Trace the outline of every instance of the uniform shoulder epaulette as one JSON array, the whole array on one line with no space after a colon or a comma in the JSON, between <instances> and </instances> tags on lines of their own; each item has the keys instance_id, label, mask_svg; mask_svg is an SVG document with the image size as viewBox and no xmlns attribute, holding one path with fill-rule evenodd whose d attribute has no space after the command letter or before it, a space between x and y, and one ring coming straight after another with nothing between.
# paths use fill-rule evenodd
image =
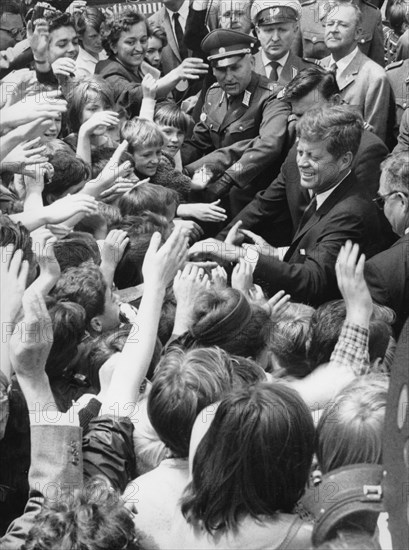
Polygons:
<instances>
[{"instance_id":1,"label":"uniform shoulder epaulette","mask_svg":"<svg viewBox=\"0 0 409 550\"><path fill-rule=\"evenodd\" d=\"M208 90L211 90L216 88L220 88L220 86L218 82L213 83L211 86L210 86Z\"/></svg>"},{"instance_id":2,"label":"uniform shoulder epaulette","mask_svg":"<svg viewBox=\"0 0 409 550\"><path fill-rule=\"evenodd\" d=\"M378 9L378 7L370 2L369 0L362 0L362 4L363 3L370 7L374 9Z\"/></svg>"},{"instance_id":3,"label":"uniform shoulder epaulette","mask_svg":"<svg viewBox=\"0 0 409 550\"><path fill-rule=\"evenodd\" d=\"M399 67L403 65L404 60L400 60L391 63L385 67L386 72L387 71L391 69Z\"/></svg>"},{"instance_id":4,"label":"uniform shoulder epaulette","mask_svg":"<svg viewBox=\"0 0 409 550\"><path fill-rule=\"evenodd\" d=\"M304 58L304 57L302 58L305 62L317 65L320 65L320 62L321 60L313 58Z\"/></svg>"},{"instance_id":5,"label":"uniform shoulder epaulette","mask_svg":"<svg viewBox=\"0 0 409 550\"><path fill-rule=\"evenodd\" d=\"M302 7L316 3L317 3L317 0L307 0L303 2L302 3Z\"/></svg>"}]
</instances>

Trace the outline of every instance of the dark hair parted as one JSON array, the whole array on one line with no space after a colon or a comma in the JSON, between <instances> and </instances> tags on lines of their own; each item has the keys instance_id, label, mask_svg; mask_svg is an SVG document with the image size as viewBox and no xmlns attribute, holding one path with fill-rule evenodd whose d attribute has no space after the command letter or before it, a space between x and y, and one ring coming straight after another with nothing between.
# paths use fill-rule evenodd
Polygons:
<instances>
[{"instance_id":1,"label":"dark hair parted","mask_svg":"<svg viewBox=\"0 0 409 550\"><path fill-rule=\"evenodd\" d=\"M161 439L174 454L179 457L187 457L189 453L189 446L192 428L198 414L207 406L219 400L223 394L232 388L234 381L231 361L228 355L221 350L216 348L195 349L186 352L179 348L174 347L169 350L160 362L154 374L152 386L148 401L148 415L153 427Z\"/></svg>"},{"instance_id":2,"label":"dark hair parted","mask_svg":"<svg viewBox=\"0 0 409 550\"><path fill-rule=\"evenodd\" d=\"M219 290L212 289L201 293L196 299L192 314L192 319L189 331L198 346L208 346L217 345L229 353L256 359L265 348L268 342L271 327L268 314L263 308L254 304L248 304L248 313L239 323L236 310L242 298L241 291L229 288Z\"/></svg>"},{"instance_id":3,"label":"dark hair parted","mask_svg":"<svg viewBox=\"0 0 409 550\"><path fill-rule=\"evenodd\" d=\"M36 518L23 546L23 550L60 550L64 548L87 550L138 550L135 527L130 513L126 508L119 494L110 487L107 480L101 476L94 476L82 489L78 489L64 493L58 499L45 501L42 509Z\"/></svg>"},{"instance_id":4,"label":"dark hair parted","mask_svg":"<svg viewBox=\"0 0 409 550\"><path fill-rule=\"evenodd\" d=\"M176 103L168 101L161 103L156 107L154 117L154 122L159 125L173 127L178 129L186 135L191 129L193 125L193 119L179 107Z\"/></svg>"},{"instance_id":5,"label":"dark hair parted","mask_svg":"<svg viewBox=\"0 0 409 550\"><path fill-rule=\"evenodd\" d=\"M106 18L103 12L98 8L94 6L87 6L84 11L80 12L75 12L74 19L75 27L81 43L81 38L89 27L93 28L93 29L99 33Z\"/></svg>"},{"instance_id":6,"label":"dark hair parted","mask_svg":"<svg viewBox=\"0 0 409 550\"><path fill-rule=\"evenodd\" d=\"M86 262L91 262L97 265L101 264L101 257L98 245L94 237L90 233L79 231L74 231L58 241L54 244L54 250L56 258L60 266L62 272L71 267L77 267Z\"/></svg>"},{"instance_id":7,"label":"dark hair parted","mask_svg":"<svg viewBox=\"0 0 409 550\"><path fill-rule=\"evenodd\" d=\"M205 529L212 534L218 529L235 529L242 518L249 515L256 519L262 515L274 516L278 511L290 513L303 493L308 479L314 448L314 427L310 411L297 392L281 384L260 384L233 393L223 398L208 430L199 444L193 460L192 482L188 485L182 499L182 513L189 522L196 523L201 521Z\"/></svg>"},{"instance_id":8,"label":"dark hair parted","mask_svg":"<svg viewBox=\"0 0 409 550\"><path fill-rule=\"evenodd\" d=\"M285 101L300 100L312 91L317 91L317 105L320 100L319 94L327 100L330 100L335 94L339 93L339 88L336 81L335 74L317 65L313 65L313 66L303 69L287 84L284 90L284 95L282 99Z\"/></svg>"},{"instance_id":9,"label":"dark hair parted","mask_svg":"<svg viewBox=\"0 0 409 550\"><path fill-rule=\"evenodd\" d=\"M68 104L67 114L70 131L76 133L78 132L82 123L82 116L84 108L87 102L96 99L100 100L103 106L104 110L115 110L115 103L112 89L106 80L96 75L83 78L76 82L74 87L70 91L67 98Z\"/></svg>"},{"instance_id":10,"label":"dark hair parted","mask_svg":"<svg viewBox=\"0 0 409 550\"><path fill-rule=\"evenodd\" d=\"M75 25L73 17L68 13L54 12L50 12L46 19L48 23L49 27L49 34L56 30L63 27L72 27L75 31Z\"/></svg>"},{"instance_id":11,"label":"dark hair parted","mask_svg":"<svg viewBox=\"0 0 409 550\"><path fill-rule=\"evenodd\" d=\"M162 42L162 47L164 48L168 44L167 35L165 30L163 26L159 25L153 25L149 20L148 22L151 34L150 36L156 38Z\"/></svg>"},{"instance_id":12,"label":"dark hair parted","mask_svg":"<svg viewBox=\"0 0 409 550\"><path fill-rule=\"evenodd\" d=\"M146 19L142 13L130 10L125 10L118 14L107 20L105 25L103 41L103 46L108 55L114 55L112 48L115 47L118 42L122 32L128 32L132 26L141 23L145 23L148 38L151 34L151 31Z\"/></svg>"},{"instance_id":13,"label":"dark hair parted","mask_svg":"<svg viewBox=\"0 0 409 550\"><path fill-rule=\"evenodd\" d=\"M336 105L330 106L326 105L318 108L310 109L301 117L297 124L297 137L310 142L325 141L327 150L332 155L337 159L349 152L355 156L358 150L364 127L362 116L355 110L349 106L341 105Z\"/></svg>"}]
</instances>

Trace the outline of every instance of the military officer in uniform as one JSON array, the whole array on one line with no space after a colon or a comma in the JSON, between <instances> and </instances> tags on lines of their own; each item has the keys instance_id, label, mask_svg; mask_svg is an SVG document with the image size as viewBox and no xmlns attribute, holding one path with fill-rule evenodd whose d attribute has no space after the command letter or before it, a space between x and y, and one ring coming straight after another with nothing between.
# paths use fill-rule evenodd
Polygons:
<instances>
[{"instance_id":1,"label":"military officer in uniform","mask_svg":"<svg viewBox=\"0 0 409 550\"><path fill-rule=\"evenodd\" d=\"M242 207L250 201L257 191L265 187L278 172L290 146L286 124L291 110L288 104L275 98L278 86L265 77L254 72L254 60L251 50L254 38L238 31L223 29L217 29L208 34L203 41L201 47L207 55L217 81L208 90L199 122L194 127L192 138L185 143L182 150L182 160L186 172L191 176L204 166L212 173L212 177L206 182L206 199L211 200L230 194L226 206L230 208L231 215L235 215Z\"/></svg>"},{"instance_id":2,"label":"military officer in uniform","mask_svg":"<svg viewBox=\"0 0 409 550\"><path fill-rule=\"evenodd\" d=\"M308 0L302 3L302 10L299 31L293 43L292 48L293 53L301 57L309 59L321 59L329 55L329 51L325 44L324 38L325 30L325 18L331 3L326 0ZM359 45L360 50L371 59L384 67L384 41L381 11L367 0L356 0L356 3L362 12L362 34L360 38Z\"/></svg>"},{"instance_id":3,"label":"military officer in uniform","mask_svg":"<svg viewBox=\"0 0 409 550\"><path fill-rule=\"evenodd\" d=\"M284 86L288 83L303 69L308 67L310 64L291 52L291 46L299 28L299 21L301 14L301 5L298 0L262 0L252 4L251 17L255 26L255 30L261 46L259 51L255 56L255 71Z\"/></svg>"},{"instance_id":4,"label":"military officer in uniform","mask_svg":"<svg viewBox=\"0 0 409 550\"><path fill-rule=\"evenodd\" d=\"M404 110L409 107L409 59L406 59L392 63L386 67L386 71L387 77L391 85L396 107L396 136L401 121Z\"/></svg>"}]
</instances>

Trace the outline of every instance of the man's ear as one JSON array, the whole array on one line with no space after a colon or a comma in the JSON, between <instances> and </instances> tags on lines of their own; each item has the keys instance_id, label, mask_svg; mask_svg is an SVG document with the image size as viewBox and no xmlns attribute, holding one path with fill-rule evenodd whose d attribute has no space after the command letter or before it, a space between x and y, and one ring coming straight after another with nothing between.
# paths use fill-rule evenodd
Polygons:
<instances>
[{"instance_id":1,"label":"man's ear","mask_svg":"<svg viewBox=\"0 0 409 550\"><path fill-rule=\"evenodd\" d=\"M362 34L362 27L358 26L357 26L355 30L355 40L357 41L361 38Z\"/></svg>"},{"instance_id":2,"label":"man's ear","mask_svg":"<svg viewBox=\"0 0 409 550\"><path fill-rule=\"evenodd\" d=\"M354 157L354 156L351 151L347 151L342 157L343 166L342 169L347 169L351 167Z\"/></svg>"},{"instance_id":3,"label":"man's ear","mask_svg":"<svg viewBox=\"0 0 409 550\"><path fill-rule=\"evenodd\" d=\"M96 316L92 318L90 322L90 326L93 331L99 334L102 333L102 324L100 319L99 316Z\"/></svg>"}]
</instances>

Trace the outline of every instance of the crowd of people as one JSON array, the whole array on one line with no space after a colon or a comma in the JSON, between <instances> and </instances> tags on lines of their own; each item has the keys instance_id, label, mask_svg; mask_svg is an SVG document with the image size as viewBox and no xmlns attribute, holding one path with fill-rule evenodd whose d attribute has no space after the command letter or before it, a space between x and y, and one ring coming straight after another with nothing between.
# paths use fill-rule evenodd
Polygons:
<instances>
[{"instance_id":1,"label":"crowd of people","mask_svg":"<svg viewBox=\"0 0 409 550\"><path fill-rule=\"evenodd\" d=\"M147 18L140 3L117 5L110 13L83 0L39 2L7 0L0 4L0 296L2 337L0 343L0 550L239 549L400 550L409 533L409 519L389 504L386 420L404 435L409 429L407 385L402 388L398 412L391 407L391 379L407 371L409 332L409 1L331 0L168 0Z\"/></svg>"}]
</instances>

